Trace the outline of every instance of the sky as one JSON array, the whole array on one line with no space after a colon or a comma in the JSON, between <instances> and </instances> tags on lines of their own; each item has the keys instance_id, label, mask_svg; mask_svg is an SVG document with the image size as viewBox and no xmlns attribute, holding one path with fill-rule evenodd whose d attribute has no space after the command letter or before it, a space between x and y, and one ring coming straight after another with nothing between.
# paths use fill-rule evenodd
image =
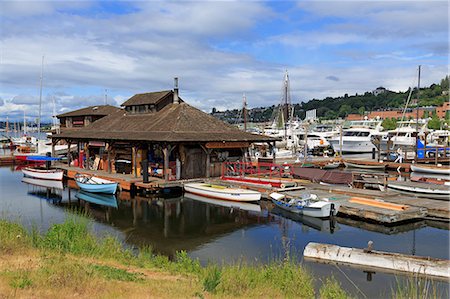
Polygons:
<instances>
[{"instance_id":1,"label":"sky","mask_svg":"<svg viewBox=\"0 0 450 299\"><path fill-rule=\"evenodd\" d=\"M118 106L134 94L173 89L173 77L179 77L180 97L193 106L209 113L213 107L219 110L241 108L244 93L249 107L278 105L281 100L284 73L289 72L292 103L298 103L313 99L363 93L381 86L394 91L404 91L417 84L417 68L421 64L421 86L437 83L449 73L449 5L447 1L359 1L73 1L0 1L0 120L23 119L24 112L29 121L38 119L41 69L43 65L41 121L50 120L54 109L57 114L92 105L112 104Z\"/></svg>"}]
</instances>

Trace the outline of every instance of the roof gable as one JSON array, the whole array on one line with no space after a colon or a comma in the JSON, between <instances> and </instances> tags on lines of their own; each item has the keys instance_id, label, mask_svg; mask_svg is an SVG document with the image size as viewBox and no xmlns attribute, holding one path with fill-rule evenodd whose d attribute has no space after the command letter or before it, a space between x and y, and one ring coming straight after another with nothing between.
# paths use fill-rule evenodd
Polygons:
<instances>
[{"instance_id":1,"label":"roof gable","mask_svg":"<svg viewBox=\"0 0 450 299\"><path fill-rule=\"evenodd\" d=\"M173 91L171 90L167 90L165 91L154 92L139 94L137 94L133 96L122 104L121 106L135 106L139 105L156 104L158 103L167 97L173 97Z\"/></svg>"},{"instance_id":2,"label":"roof gable","mask_svg":"<svg viewBox=\"0 0 450 299\"><path fill-rule=\"evenodd\" d=\"M96 115L105 116L113 113L122 109L119 108L111 105L99 105L97 106L91 106L84 108L64 113L57 115L57 118L68 117L83 116L87 116Z\"/></svg>"}]
</instances>

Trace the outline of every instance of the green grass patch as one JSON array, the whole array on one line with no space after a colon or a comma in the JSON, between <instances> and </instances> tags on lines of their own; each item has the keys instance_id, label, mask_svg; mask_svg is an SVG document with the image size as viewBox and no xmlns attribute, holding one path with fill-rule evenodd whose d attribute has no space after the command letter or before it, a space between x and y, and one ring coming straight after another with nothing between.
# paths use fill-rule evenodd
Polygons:
<instances>
[{"instance_id":1,"label":"green grass patch","mask_svg":"<svg viewBox=\"0 0 450 299\"><path fill-rule=\"evenodd\" d=\"M324 284L323 283L320 289L320 298L323 299L345 299L350 298L349 294L346 293L341 287L340 283L332 276L331 278L327 278Z\"/></svg>"},{"instance_id":2,"label":"green grass patch","mask_svg":"<svg viewBox=\"0 0 450 299\"><path fill-rule=\"evenodd\" d=\"M0 251L6 252L29 247L31 244L31 240L29 234L21 224L0 219Z\"/></svg>"},{"instance_id":3,"label":"green grass patch","mask_svg":"<svg viewBox=\"0 0 450 299\"><path fill-rule=\"evenodd\" d=\"M21 270L13 274L9 284L13 289L24 289L32 286L32 281L30 277L30 273L29 272L24 270Z\"/></svg>"},{"instance_id":4,"label":"green grass patch","mask_svg":"<svg viewBox=\"0 0 450 299\"><path fill-rule=\"evenodd\" d=\"M143 274L141 273L131 273L125 270L105 265L90 265L89 267L93 269L96 273L105 278L109 280L113 280L126 281L136 282L143 281L143 277L142 279Z\"/></svg>"},{"instance_id":5,"label":"green grass patch","mask_svg":"<svg viewBox=\"0 0 450 299\"><path fill-rule=\"evenodd\" d=\"M221 271L215 264L214 266L210 266L205 269L205 273L203 281L203 286L204 290L211 293L215 293L216 289L220 282L221 278Z\"/></svg>"}]
</instances>

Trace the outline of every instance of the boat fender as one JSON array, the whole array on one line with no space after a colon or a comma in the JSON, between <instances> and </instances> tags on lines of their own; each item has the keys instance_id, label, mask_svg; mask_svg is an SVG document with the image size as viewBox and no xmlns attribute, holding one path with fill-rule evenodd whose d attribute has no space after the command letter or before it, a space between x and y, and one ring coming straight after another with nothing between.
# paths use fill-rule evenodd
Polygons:
<instances>
[{"instance_id":1,"label":"boat fender","mask_svg":"<svg viewBox=\"0 0 450 299\"><path fill-rule=\"evenodd\" d=\"M330 213L330 218L332 218L334 216L335 212L335 207L334 203L331 204Z\"/></svg>"},{"instance_id":2,"label":"boat fender","mask_svg":"<svg viewBox=\"0 0 450 299\"><path fill-rule=\"evenodd\" d=\"M286 185L284 184L280 184L280 188L283 189L287 188L286 187Z\"/></svg>"},{"instance_id":3,"label":"boat fender","mask_svg":"<svg viewBox=\"0 0 450 299\"><path fill-rule=\"evenodd\" d=\"M319 197L315 194L311 194L310 197L312 200L317 200L318 198Z\"/></svg>"}]
</instances>

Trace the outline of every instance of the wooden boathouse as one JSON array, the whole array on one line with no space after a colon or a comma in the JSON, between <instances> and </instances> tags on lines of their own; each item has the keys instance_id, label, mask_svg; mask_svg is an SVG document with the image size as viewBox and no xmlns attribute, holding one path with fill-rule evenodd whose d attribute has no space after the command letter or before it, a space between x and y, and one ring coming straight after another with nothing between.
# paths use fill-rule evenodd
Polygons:
<instances>
[{"instance_id":1,"label":"wooden boathouse","mask_svg":"<svg viewBox=\"0 0 450 299\"><path fill-rule=\"evenodd\" d=\"M276 139L262 135L258 135L242 131L217 119L212 116L189 105L179 97L177 79L175 79L175 89L171 90L137 94L123 103L122 108L94 122L87 126L76 129L63 131L59 134L52 136L53 145L62 140L66 143L79 145L77 155L68 155L68 164L91 170L102 170L106 173L132 174L136 179L144 173L143 168L147 167L150 175L162 177L166 181L174 181L183 179L204 178L220 175L222 162L233 161L242 161L252 143L262 142L274 147Z\"/></svg>"}]
</instances>

